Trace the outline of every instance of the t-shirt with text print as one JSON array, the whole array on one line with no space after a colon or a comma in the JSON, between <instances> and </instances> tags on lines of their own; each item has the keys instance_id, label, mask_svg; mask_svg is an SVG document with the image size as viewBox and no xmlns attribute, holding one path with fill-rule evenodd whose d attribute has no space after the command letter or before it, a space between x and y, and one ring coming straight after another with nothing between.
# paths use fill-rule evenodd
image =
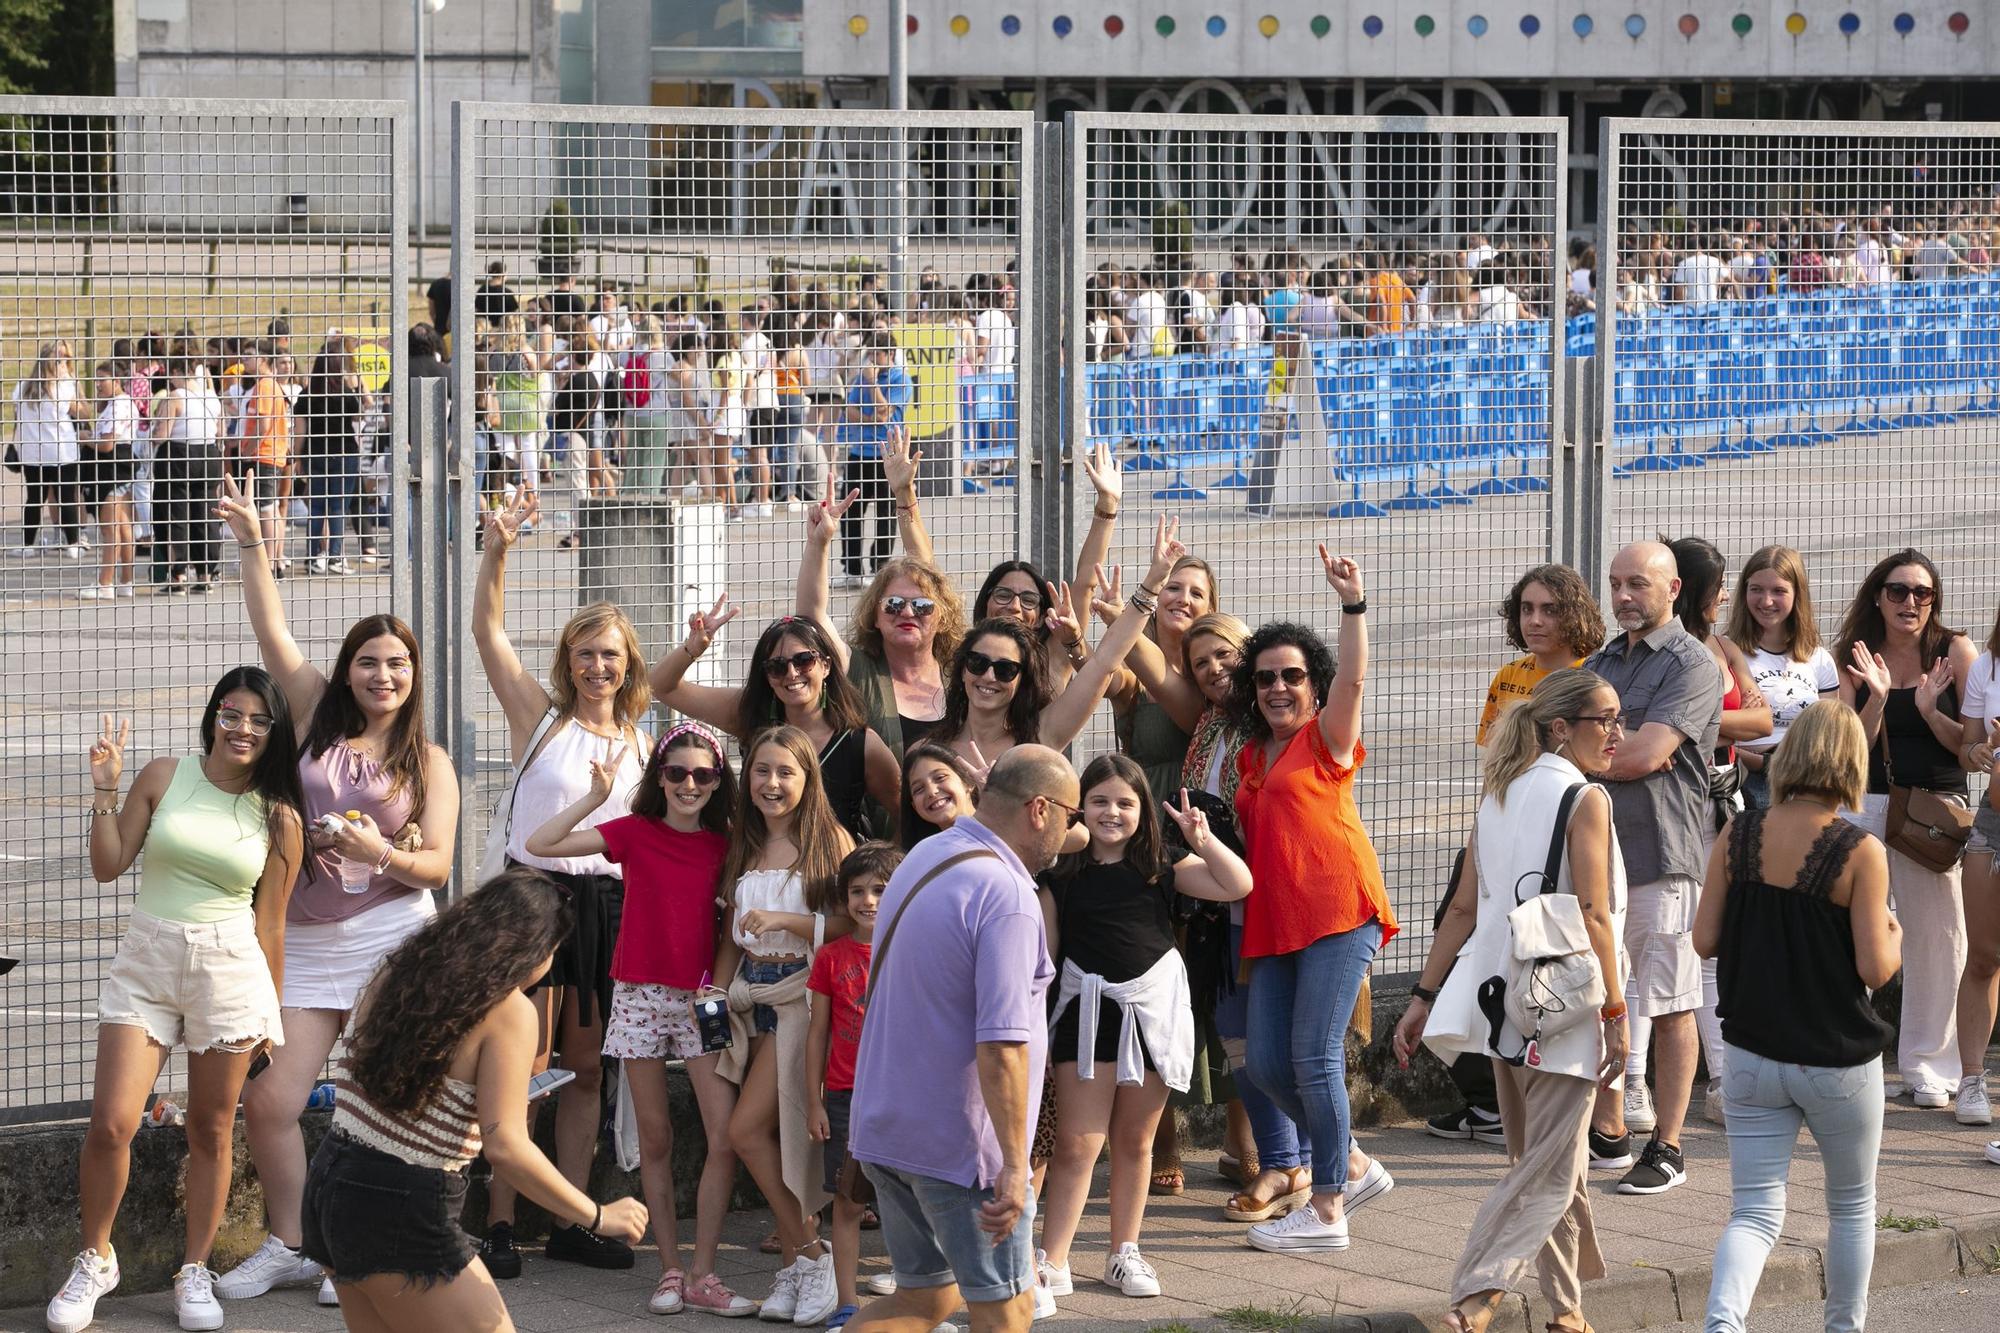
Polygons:
<instances>
[{"instance_id":1,"label":"t-shirt with text print","mask_svg":"<svg viewBox=\"0 0 2000 1333\"><path fill-rule=\"evenodd\" d=\"M1476 744L1482 747L1486 744L1490 728L1496 723L1505 709L1527 699L1538 683L1552 673L1539 667L1534 656L1529 654L1500 668L1490 683L1476 733ZM1579 657L1571 666L1580 666L1582 661Z\"/></svg>"},{"instance_id":2,"label":"t-shirt with text print","mask_svg":"<svg viewBox=\"0 0 2000 1333\"><path fill-rule=\"evenodd\" d=\"M1742 750L1769 754L1784 739L1789 725L1806 707L1838 689L1839 678L1831 652L1820 646L1803 662L1786 653L1777 653L1760 648L1746 654L1747 667L1753 681L1771 706L1774 725L1769 736L1735 743Z\"/></svg>"},{"instance_id":3,"label":"t-shirt with text print","mask_svg":"<svg viewBox=\"0 0 2000 1333\"><path fill-rule=\"evenodd\" d=\"M844 936L823 946L814 956L808 982L808 991L826 997L830 1007L829 1046L823 1085L828 1092L853 1090L873 945Z\"/></svg>"}]
</instances>

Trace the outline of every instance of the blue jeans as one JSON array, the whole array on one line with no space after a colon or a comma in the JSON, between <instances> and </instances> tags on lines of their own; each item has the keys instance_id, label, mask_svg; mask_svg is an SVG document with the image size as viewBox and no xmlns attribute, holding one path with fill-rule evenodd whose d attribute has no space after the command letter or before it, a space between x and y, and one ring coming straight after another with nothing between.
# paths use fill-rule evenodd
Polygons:
<instances>
[{"instance_id":1,"label":"blue jeans","mask_svg":"<svg viewBox=\"0 0 2000 1333\"><path fill-rule=\"evenodd\" d=\"M1829 1226L1825 1256L1827 1333L1857 1333L1865 1327L1876 1231L1874 1182L1884 1113L1883 1078L1880 1058L1852 1068L1816 1067L1776 1062L1729 1045L1723 1087L1731 1163L1733 1211L1717 1247L1705 1326L1707 1333L1738 1333L1742 1328L1765 1263L1784 1225L1788 1168L1801 1122L1811 1131L1823 1158Z\"/></svg>"},{"instance_id":2,"label":"blue jeans","mask_svg":"<svg viewBox=\"0 0 2000 1333\"><path fill-rule=\"evenodd\" d=\"M1304 1127L1314 1146L1313 1185L1315 1193L1330 1193L1344 1188L1349 1148L1349 1110L1345 1084L1345 1033L1360 988L1383 938L1380 922L1372 920L1352 930L1323 937L1295 953L1257 959L1251 974L1247 1042L1247 1073L1285 1115Z\"/></svg>"},{"instance_id":3,"label":"blue jeans","mask_svg":"<svg viewBox=\"0 0 2000 1333\"><path fill-rule=\"evenodd\" d=\"M1295 1122L1281 1111L1245 1071L1240 1070L1234 1087L1247 1115L1261 1168L1287 1170L1311 1163L1310 1138L1301 1135ZM1248 987L1240 984L1218 1002L1215 1016L1218 1033L1225 1041L1246 1037L1248 1020ZM1230 925L1230 964L1233 975L1240 960L1242 927Z\"/></svg>"},{"instance_id":4,"label":"blue jeans","mask_svg":"<svg viewBox=\"0 0 2000 1333\"><path fill-rule=\"evenodd\" d=\"M980 1227L980 1206L994 1198L992 1188L977 1188L865 1161L863 1172L875 1184L882 1237L899 1287L932 1289L954 1283L968 1305L1009 1301L1028 1289L1034 1281L1033 1232L1036 1204L1031 1190L1015 1228L997 1244Z\"/></svg>"}]
</instances>

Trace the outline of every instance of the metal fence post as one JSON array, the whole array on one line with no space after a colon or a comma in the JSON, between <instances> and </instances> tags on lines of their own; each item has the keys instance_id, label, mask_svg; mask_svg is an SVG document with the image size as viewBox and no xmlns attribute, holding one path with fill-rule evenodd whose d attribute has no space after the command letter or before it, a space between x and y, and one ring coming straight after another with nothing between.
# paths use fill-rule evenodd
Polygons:
<instances>
[{"instance_id":1,"label":"metal fence post","mask_svg":"<svg viewBox=\"0 0 2000 1333\"><path fill-rule=\"evenodd\" d=\"M1065 325L1065 252L1064 125L1038 122L1027 137L1033 149L1032 167L1024 166L1023 227L1028 239L1023 252L1022 301L1021 405L1024 467L1034 470L1022 477L1023 498L1033 497L1022 520L1021 546L1052 581L1064 579L1071 552L1067 446L1070 439L1061 387L1064 376L1063 338Z\"/></svg>"}]
</instances>

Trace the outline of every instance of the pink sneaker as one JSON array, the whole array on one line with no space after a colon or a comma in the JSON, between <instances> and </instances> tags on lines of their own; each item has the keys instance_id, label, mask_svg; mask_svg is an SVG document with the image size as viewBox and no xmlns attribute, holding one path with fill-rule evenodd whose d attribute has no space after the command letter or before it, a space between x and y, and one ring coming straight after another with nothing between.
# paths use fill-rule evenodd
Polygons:
<instances>
[{"instance_id":1,"label":"pink sneaker","mask_svg":"<svg viewBox=\"0 0 2000 1333\"><path fill-rule=\"evenodd\" d=\"M710 1273L686 1287L683 1293L683 1303L687 1307L727 1318L739 1318L757 1314L757 1303L738 1295L720 1281L716 1274Z\"/></svg>"},{"instance_id":2,"label":"pink sneaker","mask_svg":"<svg viewBox=\"0 0 2000 1333\"><path fill-rule=\"evenodd\" d=\"M664 1315L679 1313L684 1305L684 1275L681 1269L668 1269L663 1275L650 1298L648 1308L651 1313Z\"/></svg>"}]
</instances>

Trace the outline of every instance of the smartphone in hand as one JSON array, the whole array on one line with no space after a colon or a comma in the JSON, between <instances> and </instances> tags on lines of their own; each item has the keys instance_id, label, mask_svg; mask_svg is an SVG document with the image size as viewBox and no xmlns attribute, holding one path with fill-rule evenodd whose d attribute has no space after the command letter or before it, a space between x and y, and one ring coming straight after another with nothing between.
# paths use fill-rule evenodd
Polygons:
<instances>
[{"instance_id":1,"label":"smartphone in hand","mask_svg":"<svg viewBox=\"0 0 2000 1333\"><path fill-rule=\"evenodd\" d=\"M531 1077L526 1100L531 1104L553 1093L575 1079L575 1072L566 1069L552 1068Z\"/></svg>"}]
</instances>

